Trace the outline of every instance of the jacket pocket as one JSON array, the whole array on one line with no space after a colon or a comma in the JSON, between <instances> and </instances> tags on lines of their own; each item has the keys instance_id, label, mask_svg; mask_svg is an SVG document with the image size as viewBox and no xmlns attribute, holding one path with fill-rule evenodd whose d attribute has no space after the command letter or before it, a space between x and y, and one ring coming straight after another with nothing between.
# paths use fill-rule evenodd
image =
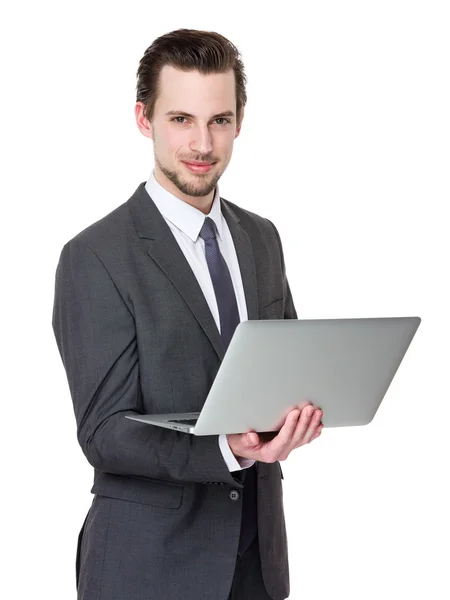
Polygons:
<instances>
[{"instance_id":1,"label":"jacket pocket","mask_svg":"<svg viewBox=\"0 0 450 600\"><path fill-rule=\"evenodd\" d=\"M91 493L103 496L140 503L162 508L173 509L177 509L181 506L185 484L181 484L154 479L141 478L115 475L108 473L100 472L96 477Z\"/></svg>"},{"instance_id":2,"label":"jacket pocket","mask_svg":"<svg viewBox=\"0 0 450 600\"><path fill-rule=\"evenodd\" d=\"M284 319L284 305L285 299L281 298L272 302L261 309L261 319Z\"/></svg>"}]
</instances>

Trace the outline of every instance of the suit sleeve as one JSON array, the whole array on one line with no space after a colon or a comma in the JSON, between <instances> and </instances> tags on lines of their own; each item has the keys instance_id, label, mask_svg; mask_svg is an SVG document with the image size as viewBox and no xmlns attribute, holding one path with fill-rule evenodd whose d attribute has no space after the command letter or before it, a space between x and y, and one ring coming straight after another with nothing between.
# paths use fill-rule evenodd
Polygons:
<instances>
[{"instance_id":1,"label":"suit sleeve","mask_svg":"<svg viewBox=\"0 0 450 600\"><path fill-rule=\"evenodd\" d=\"M74 238L63 247L56 270L52 326L67 377L76 419L78 441L89 463L100 471L120 475L184 482L240 484L230 472L220 449L217 436L195 436L126 419L124 415L144 412L140 382L137 337L134 318L105 267L96 254L85 244Z\"/></svg>"},{"instance_id":2,"label":"suit sleeve","mask_svg":"<svg viewBox=\"0 0 450 600\"><path fill-rule=\"evenodd\" d=\"M284 319L298 319L293 299L286 273L284 254L280 236L278 231L273 223L269 220L268 220L275 232L277 239L280 251L282 272L284 289L285 304L285 308Z\"/></svg>"}]
</instances>

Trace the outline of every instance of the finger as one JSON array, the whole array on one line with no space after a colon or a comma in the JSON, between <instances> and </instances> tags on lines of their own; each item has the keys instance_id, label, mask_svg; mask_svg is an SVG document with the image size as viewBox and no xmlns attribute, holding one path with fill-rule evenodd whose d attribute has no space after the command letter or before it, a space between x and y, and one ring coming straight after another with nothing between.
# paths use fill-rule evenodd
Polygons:
<instances>
[{"instance_id":1,"label":"finger","mask_svg":"<svg viewBox=\"0 0 450 600\"><path fill-rule=\"evenodd\" d=\"M262 445L261 450L262 460L269 462L274 459L279 460L285 460L293 448L292 441L301 412L295 409L289 412L284 423L277 436L272 440Z\"/></svg>"},{"instance_id":2,"label":"finger","mask_svg":"<svg viewBox=\"0 0 450 600\"><path fill-rule=\"evenodd\" d=\"M293 449L302 444L303 440L305 434L308 429L314 410L313 406L306 406L302 411L296 428L291 441Z\"/></svg>"},{"instance_id":3,"label":"finger","mask_svg":"<svg viewBox=\"0 0 450 600\"><path fill-rule=\"evenodd\" d=\"M280 430L277 436L269 443L270 447L270 450L278 454L284 452L290 445L299 420L300 414L301 414L299 410L292 410L288 415L283 426Z\"/></svg>"},{"instance_id":4,"label":"finger","mask_svg":"<svg viewBox=\"0 0 450 600\"><path fill-rule=\"evenodd\" d=\"M315 440L316 439L321 435L323 428L323 424L321 424L316 430L316 431L311 439L311 441Z\"/></svg>"},{"instance_id":5,"label":"finger","mask_svg":"<svg viewBox=\"0 0 450 600\"><path fill-rule=\"evenodd\" d=\"M322 412L320 409L316 410L309 408L305 409L306 414L303 426L296 431L295 448L298 448L304 444L309 444L319 424L322 417Z\"/></svg>"},{"instance_id":6,"label":"finger","mask_svg":"<svg viewBox=\"0 0 450 600\"><path fill-rule=\"evenodd\" d=\"M248 432L246 438L246 443L250 446L256 446L259 442L259 437L257 433L255 432Z\"/></svg>"},{"instance_id":7,"label":"finger","mask_svg":"<svg viewBox=\"0 0 450 600\"><path fill-rule=\"evenodd\" d=\"M323 412L319 409L317 410L311 409L306 412L309 416L309 421L306 428L303 431L303 437L297 440L296 447L305 444L310 443L320 423ZM299 431L295 433L300 433Z\"/></svg>"},{"instance_id":8,"label":"finger","mask_svg":"<svg viewBox=\"0 0 450 600\"><path fill-rule=\"evenodd\" d=\"M314 413L311 419L309 427L305 435L304 439L305 443L309 443L313 437L316 433L321 424L321 420L323 415L322 411L319 409L314 412Z\"/></svg>"}]
</instances>

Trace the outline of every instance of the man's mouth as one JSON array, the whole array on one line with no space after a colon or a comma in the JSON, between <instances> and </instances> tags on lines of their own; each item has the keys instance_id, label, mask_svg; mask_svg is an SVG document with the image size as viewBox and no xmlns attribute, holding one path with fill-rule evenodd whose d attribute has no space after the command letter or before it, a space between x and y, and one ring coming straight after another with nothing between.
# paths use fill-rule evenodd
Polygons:
<instances>
[{"instance_id":1,"label":"man's mouth","mask_svg":"<svg viewBox=\"0 0 450 600\"><path fill-rule=\"evenodd\" d=\"M191 162L185 161L180 161L183 162L190 171L197 173L205 173L211 170L211 169L215 163L201 162L195 161Z\"/></svg>"}]
</instances>

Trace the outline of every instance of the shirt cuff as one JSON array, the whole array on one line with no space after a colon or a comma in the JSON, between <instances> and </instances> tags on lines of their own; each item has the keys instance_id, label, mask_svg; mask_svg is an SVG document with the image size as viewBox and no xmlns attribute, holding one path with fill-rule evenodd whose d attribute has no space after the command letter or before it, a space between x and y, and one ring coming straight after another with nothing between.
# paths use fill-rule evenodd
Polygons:
<instances>
[{"instance_id":1,"label":"shirt cuff","mask_svg":"<svg viewBox=\"0 0 450 600\"><path fill-rule=\"evenodd\" d=\"M252 459L242 458L237 459L232 452L225 434L219 434L219 444L221 452L230 472L236 471L251 467L256 461Z\"/></svg>"}]
</instances>

